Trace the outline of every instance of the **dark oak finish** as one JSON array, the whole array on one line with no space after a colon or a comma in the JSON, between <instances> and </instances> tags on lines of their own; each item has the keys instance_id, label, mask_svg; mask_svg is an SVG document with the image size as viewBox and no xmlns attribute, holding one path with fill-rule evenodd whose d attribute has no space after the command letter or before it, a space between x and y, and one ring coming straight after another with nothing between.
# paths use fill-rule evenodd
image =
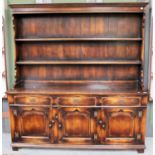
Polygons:
<instances>
[{"instance_id":1,"label":"dark oak finish","mask_svg":"<svg viewBox=\"0 0 155 155\"><path fill-rule=\"evenodd\" d=\"M15 52L15 87L7 92L9 104L12 145L14 151L21 147L44 148L60 148L83 149L133 149L143 153L145 146L145 130L147 105L149 92L144 86L144 40L145 18L146 3L104 3L90 4L59 4L11 5L13 17Z\"/></svg>"}]
</instances>

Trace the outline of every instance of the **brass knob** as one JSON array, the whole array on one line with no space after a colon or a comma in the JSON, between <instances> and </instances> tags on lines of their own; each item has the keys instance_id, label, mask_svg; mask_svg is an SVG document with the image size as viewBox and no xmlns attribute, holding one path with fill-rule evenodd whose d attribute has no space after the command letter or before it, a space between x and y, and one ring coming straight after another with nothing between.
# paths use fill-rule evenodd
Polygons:
<instances>
[{"instance_id":1,"label":"brass knob","mask_svg":"<svg viewBox=\"0 0 155 155\"><path fill-rule=\"evenodd\" d=\"M58 115L56 113L55 118L56 119L58 119Z\"/></svg>"},{"instance_id":2,"label":"brass knob","mask_svg":"<svg viewBox=\"0 0 155 155\"><path fill-rule=\"evenodd\" d=\"M106 126L103 122L102 127L104 130Z\"/></svg>"},{"instance_id":3,"label":"brass knob","mask_svg":"<svg viewBox=\"0 0 155 155\"><path fill-rule=\"evenodd\" d=\"M54 120L51 121L54 125L55 121Z\"/></svg>"},{"instance_id":4,"label":"brass knob","mask_svg":"<svg viewBox=\"0 0 155 155\"><path fill-rule=\"evenodd\" d=\"M101 124L104 122L101 120L99 120L98 123Z\"/></svg>"},{"instance_id":5,"label":"brass knob","mask_svg":"<svg viewBox=\"0 0 155 155\"><path fill-rule=\"evenodd\" d=\"M36 101L33 97L32 99L31 97L30 102L35 102Z\"/></svg>"},{"instance_id":6,"label":"brass knob","mask_svg":"<svg viewBox=\"0 0 155 155\"><path fill-rule=\"evenodd\" d=\"M62 124L60 122L58 125L59 129L63 128L62 127Z\"/></svg>"},{"instance_id":7,"label":"brass knob","mask_svg":"<svg viewBox=\"0 0 155 155\"><path fill-rule=\"evenodd\" d=\"M48 127L49 125L49 128L52 128L53 124L52 126L52 123L49 123Z\"/></svg>"}]
</instances>

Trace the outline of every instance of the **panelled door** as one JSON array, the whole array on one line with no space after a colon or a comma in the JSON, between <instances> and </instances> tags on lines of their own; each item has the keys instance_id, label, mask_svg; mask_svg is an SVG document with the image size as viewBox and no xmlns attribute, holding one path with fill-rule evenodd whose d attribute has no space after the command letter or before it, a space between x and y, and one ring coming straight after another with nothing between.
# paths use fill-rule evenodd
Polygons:
<instances>
[{"instance_id":1,"label":"panelled door","mask_svg":"<svg viewBox=\"0 0 155 155\"><path fill-rule=\"evenodd\" d=\"M50 141L49 132L49 127L48 129L49 121L49 108L45 107L33 106L19 106L15 107L11 107L10 110L10 116L12 121L11 121L13 128L12 128L14 131L14 137L13 141L17 142L20 141L32 143L37 143L48 142Z\"/></svg>"},{"instance_id":2,"label":"panelled door","mask_svg":"<svg viewBox=\"0 0 155 155\"><path fill-rule=\"evenodd\" d=\"M64 143L77 144L93 144L95 141L96 129L95 112L96 114L95 109L91 108L81 107L61 107L57 108L53 108L52 111L52 118L50 119L51 133L52 134L53 133L55 134L51 137L54 137L55 143L61 143L66 144Z\"/></svg>"},{"instance_id":3,"label":"panelled door","mask_svg":"<svg viewBox=\"0 0 155 155\"><path fill-rule=\"evenodd\" d=\"M142 134L143 132L142 124L143 124L145 120L146 110L145 108L101 108L101 109L98 113L98 134L100 139L100 143L111 144L130 143L143 143L144 135Z\"/></svg>"}]
</instances>

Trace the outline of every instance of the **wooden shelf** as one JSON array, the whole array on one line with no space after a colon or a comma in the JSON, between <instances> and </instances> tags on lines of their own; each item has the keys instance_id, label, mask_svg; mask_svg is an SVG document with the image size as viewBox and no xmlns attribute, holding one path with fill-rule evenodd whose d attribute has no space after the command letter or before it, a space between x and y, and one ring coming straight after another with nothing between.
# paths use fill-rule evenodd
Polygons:
<instances>
[{"instance_id":1,"label":"wooden shelf","mask_svg":"<svg viewBox=\"0 0 155 155\"><path fill-rule=\"evenodd\" d=\"M38 41L36 42L41 41L140 41L143 39L141 38L19 38L14 40L18 41L16 42L34 42Z\"/></svg>"},{"instance_id":2,"label":"wooden shelf","mask_svg":"<svg viewBox=\"0 0 155 155\"><path fill-rule=\"evenodd\" d=\"M59 64L57 65L70 64L82 64L80 65L85 64L93 64L97 65L104 64L102 65L106 64L105 65L109 64L109 65L113 64L111 65L115 64L117 65L122 64L126 65L127 64L141 64L141 61L136 60L134 61L106 61L102 60L104 61L17 61L16 64L21 65L53 65L57 64L55 65Z\"/></svg>"},{"instance_id":3,"label":"wooden shelf","mask_svg":"<svg viewBox=\"0 0 155 155\"><path fill-rule=\"evenodd\" d=\"M25 81L20 81L13 90L8 91L8 93L13 94L18 92L19 93L27 93L34 94L32 93L51 94L70 94L68 95L73 94L99 94L103 95L108 94L121 94L119 93L128 94L133 93L135 94L140 93L139 85L137 84L140 83L136 80L128 81L129 80L123 81L88 81L69 81L63 81L59 80L55 81L47 81L27 80Z\"/></svg>"}]
</instances>

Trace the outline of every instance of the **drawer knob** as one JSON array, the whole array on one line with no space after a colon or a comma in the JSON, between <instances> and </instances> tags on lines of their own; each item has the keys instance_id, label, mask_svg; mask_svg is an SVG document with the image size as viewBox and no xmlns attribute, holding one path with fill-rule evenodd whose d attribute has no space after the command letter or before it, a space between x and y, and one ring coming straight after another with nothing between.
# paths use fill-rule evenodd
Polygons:
<instances>
[{"instance_id":1,"label":"drawer knob","mask_svg":"<svg viewBox=\"0 0 155 155\"><path fill-rule=\"evenodd\" d=\"M78 98L74 99L73 98L73 102L78 103L80 102L80 99L76 99Z\"/></svg>"},{"instance_id":2,"label":"drawer knob","mask_svg":"<svg viewBox=\"0 0 155 155\"><path fill-rule=\"evenodd\" d=\"M32 102L36 102L36 99L34 98L30 98L30 100L28 101Z\"/></svg>"}]
</instances>

